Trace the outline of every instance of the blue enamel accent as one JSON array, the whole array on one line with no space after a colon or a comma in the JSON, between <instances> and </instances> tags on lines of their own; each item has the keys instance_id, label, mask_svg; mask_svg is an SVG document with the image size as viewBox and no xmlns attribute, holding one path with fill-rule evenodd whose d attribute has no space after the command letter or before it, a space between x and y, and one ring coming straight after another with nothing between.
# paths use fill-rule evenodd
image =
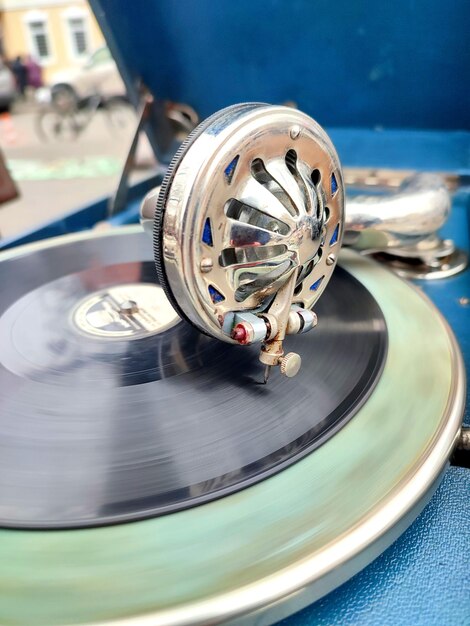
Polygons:
<instances>
[{"instance_id":1,"label":"blue enamel accent","mask_svg":"<svg viewBox=\"0 0 470 626\"><path fill-rule=\"evenodd\" d=\"M209 285L208 288L211 299L214 304L221 302L225 299L223 295L214 287L211 285Z\"/></svg>"},{"instance_id":2,"label":"blue enamel accent","mask_svg":"<svg viewBox=\"0 0 470 626\"><path fill-rule=\"evenodd\" d=\"M335 229L330 241L330 243L329 245L331 246L337 243L338 239L339 231L339 224L338 224Z\"/></svg>"},{"instance_id":3,"label":"blue enamel accent","mask_svg":"<svg viewBox=\"0 0 470 626\"><path fill-rule=\"evenodd\" d=\"M202 240L206 245L213 246L212 231L210 222L210 218L207 218L205 222L204 227L202 238Z\"/></svg>"},{"instance_id":4,"label":"blue enamel accent","mask_svg":"<svg viewBox=\"0 0 470 626\"><path fill-rule=\"evenodd\" d=\"M239 159L239 155L237 155L229 164L224 171L224 175L229 185L230 184L234 174Z\"/></svg>"},{"instance_id":5,"label":"blue enamel accent","mask_svg":"<svg viewBox=\"0 0 470 626\"><path fill-rule=\"evenodd\" d=\"M331 178L331 195L333 196L336 192L338 188L338 184L334 173L332 173Z\"/></svg>"},{"instance_id":6,"label":"blue enamel accent","mask_svg":"<svg viewBox=\"0 0 470 626\"><path fill-rule=\"evenodd\" d=\"M317 291L321 284L324 278L324 276L323 276L310 286L310 290L315 291Z\"/></svg>"}]
</instances>

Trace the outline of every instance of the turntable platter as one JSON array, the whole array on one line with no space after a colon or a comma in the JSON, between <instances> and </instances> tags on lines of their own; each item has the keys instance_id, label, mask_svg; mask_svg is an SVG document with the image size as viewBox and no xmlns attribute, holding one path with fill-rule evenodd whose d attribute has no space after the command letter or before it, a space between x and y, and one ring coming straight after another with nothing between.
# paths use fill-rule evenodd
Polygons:
<instances>
[{"instance_id":1,"label":"turntable platter","mask_svg":"<svg viewBox=\"0 0 470 626\"><path fill-rule=\"evenodd\" d=\"M460 353L450 330L436 309L416 290L370 260L347 251L339 258L344 269L358 281L350 280L355 289L371 293L381 312L376 321L381 329L385 319L388 348L378 382L353 417L313 451L286 468L250 486L203 504L138 522L74 530L34 530L2 529L0 535L0 623L27 623L32 625L97 624L136 626L216 623L251 616L260 624L271 623L307 605L353 575L385 549L421 511L438 483L460 430L464 401L464 375ZM29 272L22 272L24 282L7 307L41 286L46 257L50 282L93 268L94 286L75 300L68 323L73 324L84 318L76 314L82 305L96 314L96 302L85 300L101 289L98 276L109 282L99 268L143 262L152 257L144 238L137 235L138 229L128 228L104 234L68 237L5 254L0 265L29 257ZM10 360L8 374L11 385L17 384L18 393L8 389L8 405L2 397L2 410L14 415L15 402L22 420L30 396L23 391L39 383L37 373L42 371L59 388L68 353L56 348L61 365L31 360L28 377L15 374ZM144 407L149 407L145 389L160 381L173 386L172 397L178 396L180 381L191 379L193 387L203 386L204 374L193 365L185 371L182 359L178 373L156 382L157 366L143 367L151 380L126 386L143 391ZM122 361L120 387L116 383L116 369L111 377L102 374L108 359L97 360L93 380L98 397L102 387L122 391L122 373L138 371ZM223 384L245 400L250 377L256 377L238 351L234 360L241 369L238 387L232 378ZM36 430L32 405L28 414L31 419L30 432L24 432L32 462L51 434ZM319 355L313 355L303 369L302 390L311 399L307 406L314 413L313 381L307 376ZM146 322L156 321L167 329L150 335L154 339L181 332L167 315L153 314ZM253 384L254 395L269 393L282 403L277 377L266 388ZM69 404L75 407L75 427L79 429L83 406L92 400L71 395ZM133 332L127 327L102 324L92 315L90 325L99 332ZM63 414L50 398L48 424L63 428ZM226 366L226 353L209 366L209 379L220 381L218 369ZM83 346L98 341L93 330L78 328ZM329 324L329 312L323 309L318 328L311 332L312 341L319 341L322 323ZM15 423L2 423L2 437L18 438ZM138 418L142 409L139 393L129 407ZM2 510L2 519L13 521L19 512L14 510ZM344 362L331 363L331 371L340 376ZM351 301L346 317L362 313ZM303 402L300 391L289 400L294 407ZM352 331L344 337L356 355ZM67 471L66 460L61 459L56 474ZM57 522L64 508L48 512ZM68 519L78 519L81 512L67 510ZM110 340L101 343L119 346L122 339ZM204 338L197 353L205 358ZM128 430L131 448L137 434ZM20 339L15 355L26 349ZM126 277L121 286L140 279ZM77 434L77 445L82 451L84 443ZM37 487L42 477L30 476ZM30 510L25 526L35 519ZM104 492L93 492L97 502ZM192 347L189 351L189 363L195 354ZM45 520L42 510L36 519ZM106 240L113 245L98 245Z\"/></svg>"}]
</instances>

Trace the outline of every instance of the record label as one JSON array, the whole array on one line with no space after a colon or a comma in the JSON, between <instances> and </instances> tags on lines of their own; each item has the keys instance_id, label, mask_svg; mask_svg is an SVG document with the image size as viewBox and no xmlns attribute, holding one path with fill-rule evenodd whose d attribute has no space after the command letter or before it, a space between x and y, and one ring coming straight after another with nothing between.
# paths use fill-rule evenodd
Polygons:
<instances>
[{"instance_id":1,"label":"record label","mask_svg":"<svg viewBox=\"0 0 470 626\"><path fill-rule=\"evenodd\" d=\"M86 297L79 305L73 315L73 320L76 326L85 333L106 338L139 338L147 335L162 332L170 328L181 320L166 297L162 288L156 284L134 283L115 286L105 289Z\"/></svg>"}]
</instances>

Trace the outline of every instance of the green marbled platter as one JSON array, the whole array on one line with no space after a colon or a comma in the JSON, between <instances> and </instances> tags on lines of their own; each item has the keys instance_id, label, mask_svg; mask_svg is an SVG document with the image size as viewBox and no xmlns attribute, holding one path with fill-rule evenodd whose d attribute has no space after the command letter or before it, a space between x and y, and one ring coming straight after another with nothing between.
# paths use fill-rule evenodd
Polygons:
<instances>
[{"instance_id":1,"label":"green marbled platter","mask_svg":"<svg viewBox=\"0 0 470 626\"><path fill-rule=\"evenodd\" d=\"M384 372L370 399L340 432L309 456L275 476L229 497L186 511L149 520L103 528L62 531L0 531L0 625L116 624L141 625L207 623L257 613L257 623L271 622L318 598L360 569L392 542L424 505L441 475L459 430L464 394L463 369L459 352L443 319L423 296L383 268L349 251L342 252L342 264L372 292L385 314L389 335L389 349Z\"/></svg>"}]
</instances>

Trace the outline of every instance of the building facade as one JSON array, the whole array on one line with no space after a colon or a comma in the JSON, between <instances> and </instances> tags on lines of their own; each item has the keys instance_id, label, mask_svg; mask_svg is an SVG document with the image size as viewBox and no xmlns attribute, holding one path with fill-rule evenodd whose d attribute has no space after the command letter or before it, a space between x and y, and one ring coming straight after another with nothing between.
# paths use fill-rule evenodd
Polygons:
<instances>
[{"instance_id":1,"label":"building facade","mask_svg":"<svg viewBox=\"0 0 470 626\"><path fill-rule=\"evenodd\" d=\"M46 84L58 72L82 65L89 54L104 44L104 38L86 0L0 0L0 29L1 52L6 59L10 60L19 55L23 56L30 55L43 67L43 77Z\"/></svg>"}]
</instances>

